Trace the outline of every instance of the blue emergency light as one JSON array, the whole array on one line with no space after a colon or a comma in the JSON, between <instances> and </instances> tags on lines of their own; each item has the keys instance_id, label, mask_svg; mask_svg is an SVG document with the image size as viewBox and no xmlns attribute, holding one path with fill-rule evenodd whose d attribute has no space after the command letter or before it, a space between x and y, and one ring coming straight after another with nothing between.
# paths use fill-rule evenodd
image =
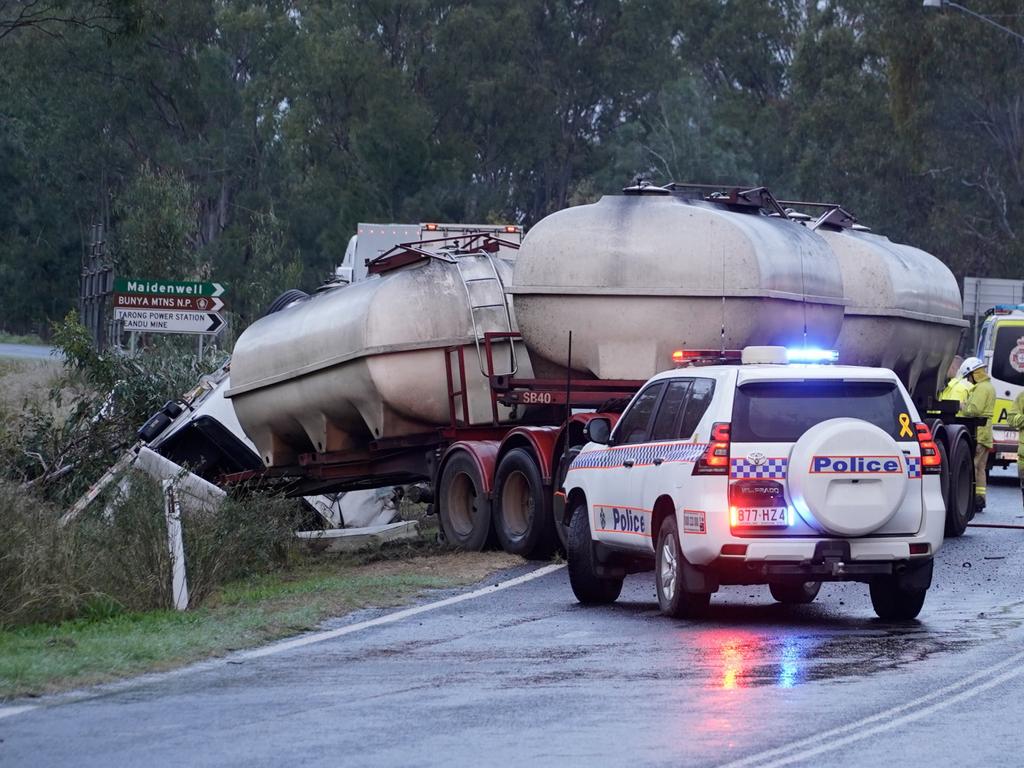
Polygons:
<instances>
[{"instance_id":1,"label":"blue emergency light","mask_svg":"<svg viewBox=\"0 0 1024 768\"><path fill-rule=\"evenodd\" d=\"M838 352L834 350L828 350L816 348L804 347L800 348L787 348L786 351L788 363L825 363L836 362L838 359Z\"/></svg>"}]
</instances>

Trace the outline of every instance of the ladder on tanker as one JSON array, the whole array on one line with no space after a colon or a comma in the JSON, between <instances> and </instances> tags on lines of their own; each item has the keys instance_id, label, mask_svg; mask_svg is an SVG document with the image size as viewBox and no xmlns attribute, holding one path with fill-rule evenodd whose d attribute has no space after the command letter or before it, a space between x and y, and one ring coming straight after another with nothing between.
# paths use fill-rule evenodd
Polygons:
<instances>
[{"instance_id":1,"label":"ladder on tanker","mask_svg":"<svg viewBox=\"0 0 1024 768\"><path fill-rule=\"evenodd\" d=\"M465 288L473 329L473 335L481 374L486 377L493 375L513 375L519 370L514 341L509 339L508 371L492 371L494 360L485 361L482 345L484 334L489 332L514 333L512 314L505 295L504 285L491 254L484 250L454 255L459 276Z\"/></svg>"}]
</instances>

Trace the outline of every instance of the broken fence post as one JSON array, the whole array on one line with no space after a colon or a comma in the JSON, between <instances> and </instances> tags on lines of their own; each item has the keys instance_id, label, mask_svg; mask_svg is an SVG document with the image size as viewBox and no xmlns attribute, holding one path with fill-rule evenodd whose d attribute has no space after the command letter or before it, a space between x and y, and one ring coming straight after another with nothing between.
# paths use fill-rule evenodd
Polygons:
<instances>
[{"instance_id":1,"label":"broken fence post","mask_svg":"<svg viewBox=\"0 0 1024 768\"><path fill-rule=\"evenodd\" d=\"M181 509L176 488L176 479L167 479L162 482L165 502L165 517L167 526L168 546L171 560L172 580L172 596L175 609L182 611L187 609L189 600L181 519Z\"/></svg>"}]
</instances>

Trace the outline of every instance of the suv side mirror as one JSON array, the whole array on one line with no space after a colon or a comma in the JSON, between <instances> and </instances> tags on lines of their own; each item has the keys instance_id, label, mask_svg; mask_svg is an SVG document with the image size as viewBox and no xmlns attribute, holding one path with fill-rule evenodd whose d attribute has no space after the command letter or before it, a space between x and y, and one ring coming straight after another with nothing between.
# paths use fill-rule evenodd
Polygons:
<instances>
[{"instance_id":1,"label":"suv side mirror","mask_svg":"<svg viewBox=\"0 0 1024 768\"><path fill-rule=\"evenodd\" d=\"M611 428L611 424L609 419L601 417L597 417L588 421L584 428L584 436L587 441L605 445L609 443Z\"/></svg>"}]
</instances>

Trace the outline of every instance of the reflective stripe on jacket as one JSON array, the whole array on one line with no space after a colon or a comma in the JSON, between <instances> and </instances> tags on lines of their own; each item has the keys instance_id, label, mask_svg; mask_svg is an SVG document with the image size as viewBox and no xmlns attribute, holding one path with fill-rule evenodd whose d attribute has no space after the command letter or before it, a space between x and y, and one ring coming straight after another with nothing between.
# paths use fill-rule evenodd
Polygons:
<instances>
[{"instance_id":1,"label":"reflective stripe on jacket","mask_svg":"<svg viewBox=\"0 0 1024 768\"><path fill-rule=\"evenodd\" d=\"M1007 415L1007 425L1019 431L1018 444L1018 455L1024 453L1024 391L1015 398L1015 399Z\"/></svg>"},{"instance_id":2,"label":"reflective stripe on jacket","mask_svg":"<svg viewBox=\"0 0 1024 768\"><path fill-rule=\"evenodd\" d=\"M976 383L964 402L962 412L965 417L983 417L987 419L986 424L977 430L977 440L980 445L991 448L993 445L992 420L996 397L994 388L986 372L982 371L979 372L982 378Z\"/></svg>"}]
</instances>

